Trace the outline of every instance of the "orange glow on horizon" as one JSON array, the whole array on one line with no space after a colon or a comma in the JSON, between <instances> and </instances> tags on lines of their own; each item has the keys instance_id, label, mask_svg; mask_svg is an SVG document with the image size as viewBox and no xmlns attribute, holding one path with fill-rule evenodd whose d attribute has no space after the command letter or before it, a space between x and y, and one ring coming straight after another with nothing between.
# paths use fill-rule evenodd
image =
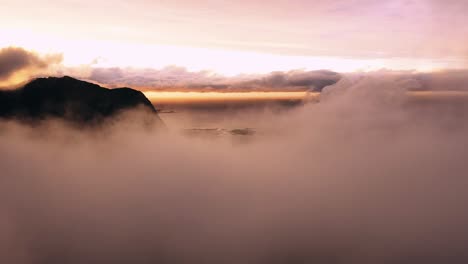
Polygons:
<instances>
[{"instance_id":1,"label":"orange glow on horizon","mask_svg":"<svg viewBox=\"0 0 468 264\"><path fill-rule=\"evenodd\" d=\"M187 104L200 104L223 103L245 103L259 101L257 102L291 100L308 100L315 101L320 99L320 92L305 92L293 91L295 92L281 91L251 92L191 92L169 91L146 91L143 92L148 99L156 104L174 104L178 105ZM433 100L442 102L447 99L451 99L468 100L468 92L462 91L409 91L407 94L409 100Z\"/></svg>"},{"instance_id":2,"label":"orange glow on horizon","mask_svg":"<svg viewBox=\"0 0 468 264\"><path fill-rule=\"evenodd\" d=\"M302 100L307 98L314 99L319 97L319 93L301 92L283 92L285 91L277 92L181 92L159 91L147 91L143 93L152 101L163 104L166 103L199 103L222 102L238 102L261 101L290 100Z\"/></svg>"}]
</instances>

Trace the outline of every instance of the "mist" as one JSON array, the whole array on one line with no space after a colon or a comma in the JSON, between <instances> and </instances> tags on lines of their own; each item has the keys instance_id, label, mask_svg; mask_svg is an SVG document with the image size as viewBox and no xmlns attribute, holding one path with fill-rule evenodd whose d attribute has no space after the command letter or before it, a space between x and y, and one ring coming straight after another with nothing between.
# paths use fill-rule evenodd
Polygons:
<instances>
[{"instance_id":1,"label":"mist","mask_svg":"<svg viewBox=\"0 0 468 264\"><path fill-rule=\"evenodd\" d=\"M384 263L466 263L468 256L466 249L468 234L467 191L468 126L466 102L454 104L422 104L409 100L403 83L397 78L385 76L371 76L362 78L345 78L323 90L320 103L303 105L283 114L266 110L240 112L219 118L221 124L253 124L258 132L249 141L241 140L238 136L203 139L186 136L172 125L165 131L145 130L137 125L138 113L124 114L98 130L76 130L57 120L50 120L34 126L4 120L0 126L1 183L0 188L0 259L2 263Z\"/></svg>"}]
</instances>

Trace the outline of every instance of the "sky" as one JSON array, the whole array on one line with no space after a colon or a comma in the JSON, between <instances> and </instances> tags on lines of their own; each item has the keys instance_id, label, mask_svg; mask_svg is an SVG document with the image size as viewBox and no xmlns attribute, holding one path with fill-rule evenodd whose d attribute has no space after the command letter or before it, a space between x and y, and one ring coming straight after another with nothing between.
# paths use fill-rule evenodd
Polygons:
<instances>
[{"instance_id":1,"label":"sky","mask_svg":"<svg viewBox=\"0 0 468 264\"><path fill-rule=\"evenodd\" d=\"M401 70L436 71L443 69L463 69L467 67L468 49L466 45L468 38L467 16L468 2L453 0L391 0L387 1L371 0L326 1L288 0L251 0L247 1L183 0L160 1L137 0L92 1L86 0L56 0L10 1L0 0L0 47L16 46L44 54L63 54L63 65L72 66L159 68L169 65L177 65L192 71L207 70L229 76L296 69L319 70L324 69L341 72L370 71L382 69Z\"/></svg>"}]
</instances>

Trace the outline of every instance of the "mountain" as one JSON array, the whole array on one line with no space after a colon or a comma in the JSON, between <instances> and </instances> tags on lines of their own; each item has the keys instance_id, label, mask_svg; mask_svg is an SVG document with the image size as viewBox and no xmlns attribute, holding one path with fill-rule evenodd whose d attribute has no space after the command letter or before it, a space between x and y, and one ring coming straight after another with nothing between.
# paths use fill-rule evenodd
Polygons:
<instances>
[{"instance_id":1,"label":"mountain","mask_svg":"<svg viewBox=\"0 0 468 264\"><path fill-rule=\"evenodd\" d=\"M142 92L129 88L122 88L110 89L102 87L98 85L75 79L71 77L65 76L60 78L54 77L36 79L28 83L24 86L16 90L8 90L0 91L0 117L7 118L17 118L29 120L41 120L50 117L60 118L74 122L94 124L125 110L136 109L152 114L156 122L162 123L158 116L154 107Z\"/></svg>"}]
</instances>

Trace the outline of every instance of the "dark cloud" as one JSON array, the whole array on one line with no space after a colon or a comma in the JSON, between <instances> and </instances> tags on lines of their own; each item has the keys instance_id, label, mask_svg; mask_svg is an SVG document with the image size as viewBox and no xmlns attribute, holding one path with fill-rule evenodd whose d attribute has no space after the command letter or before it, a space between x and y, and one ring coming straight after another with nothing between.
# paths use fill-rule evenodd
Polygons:
<instances>
[{"instance_id":1,"label":"dark cloud","mask_svg":"<svg viewBox=\"0 0 468 264\"><path fill-rule=\"evenodd\" d=\"M336 83L342 76L335 72L324 70L312 71L298 70L294 70L286 72L273 72L269 74L264 74L241 75L230 77L222 76L209 71L191 72L182 67L173 66L169 66L159 70L151 69L93 68L88 78L93 81L113 86L127 86L144 88L206 91L210 90L219 91L268 91L273 90L286 91L284 90L320 91L326 86Z\"/></svg>"},{"instance_id":2,"label":"dark cloud","mask_svg":"<svg viewBox=\"0 0 468 264\"><path fill-rule=\"evenodd\" d=\"M265 89L290 90L320 91L326 86L334 84L340 80L341 75L335 72L324 70L312 71L295 70L287 72L274 72L264 77L254 80L242 83L240 84L258 90Z\"/></svg>"},{"instance_id":3,"label":"dark cloud","mask_svg":"<svg viewBox=\"0 0 468 264\"><path fill-rule=\"evenodd\" d=\"M227 81L227 78L213 73L209 71L190 72L183 67L175 66L168 66L161 69L150 69L120 68L116 67L110 68L92 68L88 76L83 76L93 81L112 86L128 86L144 88L162 88L177 87L179 88L188 86L193 87L203 84L209 84L222 83Z\"/></svg>"},{"instance_id":4,"label":"dark cloud","mask_svg":"<svg viewBox=\"0 0 468 264\"><path fill-rule=\"evenodd\" d=\"M47 69L49 65L59 63L62 59L62 55L55 55L41 56L33 52L17 47L9 47L0 49L0 81L4 81L7 80L19 71L34 72Z\"/></svg>"},{"instance_id":5,"label":"dark cloud","mask_svg":"<svg viewBox=\"0 0 468 264\"><path fill-rule=\"evenodd\" d=\"M87 78L105 85L114 86L127 86L145 89L209 91L321 91L325 87L335 84L344 76L353 79L368 77L383 78L389 78L403 89L411 91L427 91L468 90L468 70L448 70L432 72L400 71L383 70L364 73L350 73L342 74L326 70L309 71L301 70L294 70L283 72L279 71L266 74L241 75L230 77L223 76L207 71L191 72L182 67L170 66L159 70L153 69L93 68Z\"/></svg>"}]
</instances>

